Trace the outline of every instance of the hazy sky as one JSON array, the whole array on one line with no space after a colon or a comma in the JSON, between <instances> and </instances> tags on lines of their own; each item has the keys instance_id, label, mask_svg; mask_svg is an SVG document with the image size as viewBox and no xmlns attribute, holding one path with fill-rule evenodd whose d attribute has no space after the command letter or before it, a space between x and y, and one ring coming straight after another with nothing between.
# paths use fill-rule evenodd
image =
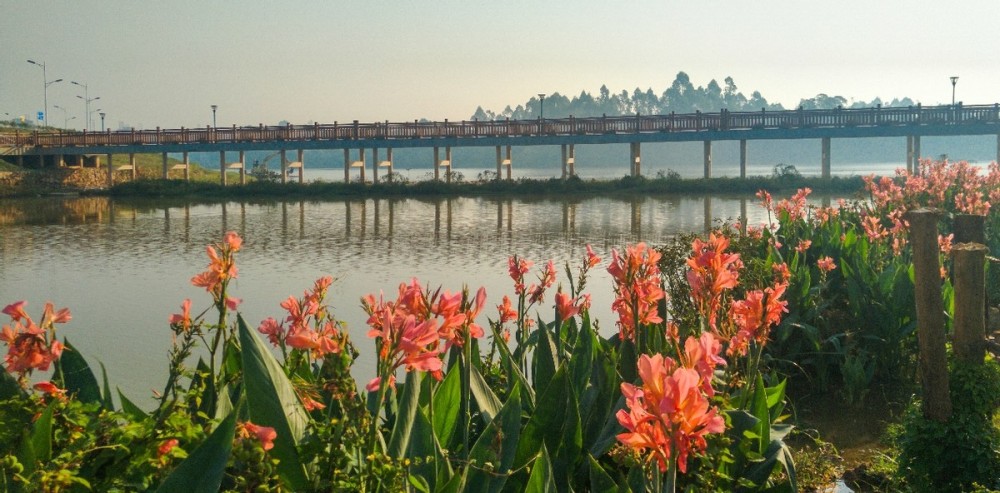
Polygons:
<instances>
[{"instance_id":1,"label":"hazy sky","mask_svg":"<svg viewBox=\"0 0 1000 493\"><path fill-rule=\"evenodd\" d=\"M523 103L538 92L577 95L584 90L595 94L603 83L613 91L653 88L658 95L684 70L697 87L730 75L746 95L757 89L769 100L790 107L821 92L857 100L908 96L926 105L951 102L950 75L958 75L957 99L971 105L1000 101L1000 2L989 0L950 2L934 0L762 1L481 1L459 0L407 1L91 1L0 1L0 119L23 114L31 118L43 107L43 73L27 59L46 63L48 80L66 79L49 87L49 124L62 126L66 107L70 127L84 127L84 88L69 84L71 80L88 85L96 128L100 125L96 110L106 111L109 128L123 124L140 128L198 126L212 122L210 105L218 104L218 125L291 123L469 118L478 105L497 111Z\"/></svg>"}]
</instances>

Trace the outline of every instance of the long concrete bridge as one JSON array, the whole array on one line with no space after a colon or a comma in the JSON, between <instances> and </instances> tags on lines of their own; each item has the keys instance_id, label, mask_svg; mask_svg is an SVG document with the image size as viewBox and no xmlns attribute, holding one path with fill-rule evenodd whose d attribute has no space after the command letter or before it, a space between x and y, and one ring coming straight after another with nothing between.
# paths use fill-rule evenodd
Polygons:
<instances>
[{"instance_id":1,"label":"long concrete bridge","mask_svg":"<svg viewBox=\"0 0 1000 493\"><path fill-rule=\"evenodd\" d=\"M354 168L363 182L369 166L377 183L380 169L393 172L393 148L433 148L434 178L440 178L441 168L451 168L453 147L495 147L498 180L505 169L508 180L513 166L512 146L560 145L562 149L562 177L575 175L575 144L630 144L629 164L632 176L642 175L641 146L646 143L703 141L704 145L704 177L712 177L712 142L717 141L740 141L740 177L746 177L748 140L813 139L821 140L821 176L831 175L831 138L906 137L907 169L914 170L920 155L921 136L997 135L997 158L1000 162L1000 105L955 105L852 109L701 113L523 120L415 122L392 123L388 122L273 126L244 126L90 132L31 132L0 135L0 152L22 163L26 157L42 164L81 166L87 161L99 167L102 154L108 157L108 185L113 184L115 171L130 171L135 178L135 154L162 154L165 179L173 170L189 177L188 152L218 152L222 183L226 185L226 170L238 170L245 182L246 151L273 151L281 154L282 182L287 180L289 169L299 169L298 180L304 181L304 150L343 150L345 181L350 182ZM110 163L113 154L129 154L129 164L113 169ZM169 153L181 153L183 162L168 168ZM227 161L227 153L238 153L237 161ZM385 158L380 160L379 149L385 149ZM371 149L371 161L366 160L367 149ZM294 152L296 160L289 160L288 152Z\"/></svg>"}]
</instances>

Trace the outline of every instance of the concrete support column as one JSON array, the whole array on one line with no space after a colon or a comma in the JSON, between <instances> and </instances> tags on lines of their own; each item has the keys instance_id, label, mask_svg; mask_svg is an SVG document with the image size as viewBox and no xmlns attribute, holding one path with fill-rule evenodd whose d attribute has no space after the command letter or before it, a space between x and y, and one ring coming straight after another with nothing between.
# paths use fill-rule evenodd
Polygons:
<instances>
[{"instance_id":1,"label":"concrete support column","mask_svg":"<svg viewBox=\"0 0 1000 493\"><path fill-rule=\"evenodd\" d=\"M134 181L137 179L137 169L135 157L135 153L131 154L130 155L130 166L131 180Z\"/></svg>"},{"instance_id":2,"label":"concrete support column","mask_svg":"<svg viewBox=\"0 0 1000 493\"><path fill-rule=\"evenodd\" d=\"M569 174L571 177L576 176L575 169L575 144L569 144L569 158L568 162Z\"/></svg>"},{"instance_id":3,"label":"concrete support column","mask_svg":"<svg viewBox=\"0 0 1000 493\"><path fill-rule=\"evenodd\" d=\"M246 182L246 168L245 155L245 151L242 150L238 152L240 167L240 184L245 186Z\"/></svg>"},{"instance_id":4,"label":"concrete support column","mask_svg":"<svg viewBox=\"0 0 1000 493\"><path fill-rule=\"evenodd\" d=\"M283 184L287 183L288 163L286 157L286 150L282 149L280 151L281 179L281 183Z\"/></svg>"},{"instance_id":5,"label":"concrete support column","mask_svg":"<svg viewBox=\"0 0 1000 493\"><path fill-rule=\"evenodd\" d=\"M566 180L567 176L567 145L562 143L561 148L561 178Z\"/></svg>"},{"instance_id":6,"label":"concrete support column","mask_svg":"<svg viewBox=\"0 0 1000 493\"><path fill-rule=\"evenodd\" d=\"M183 152L184 176L185 181L190 181L190 167L189 156L188 152Z\"/></svg>"},{"instance_id":7,"label":"concrete support column","mask_svg":"<svg viewBox=\"0 0 1000 493\"><path fill-rule=\"evenodd\" d=\"M372 150L373 162L373 183L378 184L378 174L380 163L378 156L378 148L374 146Z\"/></svg>"},{"instance_id":8,"label":"concrete support column","mask_svg":"<svg viewBox=\"0 0 1000 493\"><path fill-rule=\"evenodd\" d=\"M828 180L831 176L831 141L830 137L823 137L821 143L821 177Z\"/></svg>"},{"instance_id":9,"label":"concrete support column","mask_svg":"<svg viewBox=\"0 0 1000 493\"><path fill-rule=\"evenodd\" d=\"M498 182L501 178L502 167L502 163L501 146L497 145L495 149L496 153L496 179ZM1000 146L1000 136L998 136L998 146ZM1000 149L1000 147L997 148ZM997 151L1000 152L1000 150Z\"/></svg>"},{"instance_id":10,"label":"concrete support column","mask_svg":"<svg viewBox=\"0 0 1000 493\"><path fill-rule=\"evenodd\" d=\"M631 176L641 176L641 145L638 141L631 144L630 161L630 172Z\"/></svg>"},{"instance_id":11,"label":"concrete support column","mask_svg":"<svg viewBox=\"0 0 1000 493\"><path fill-rule=\"evenodd\" d=\"M920 142L921 138L919 135L913 137L913 151L914 157L913 166L913 170L914 174L919 173L919 164L921 153L920 149L921 145Z\"/></svg>"},{"instance_id":12,"label":"concrete support column","mask_svg":"<svg viewBox=\"0 0 1000 493\"><path fill-rule=\"evenodd\" d=\"M351 165L350 158L350 151L347 147L344 150L344 183L350 183L350 169Z\"/></svg>"},{"instance_id":13,"label":"concrete support column","mask_svg":"<svg viewBox=\"0 0 1000 493\"><path fill-rule=\"evenodd\" d=\"M439 151L439 147L435 146L433 149L434 173L434 179L439 181L440 177L440 168Z\"/></svg>"},{"instance_id":14,"label":"concrete support column","mask_svg":"<svg viewBox=\"0 0 1000 493\"><path fill-rule=\"evenodd\" d=\"M913 143L914 136L906 136L906 171L912 175L914 168L914 155L913 149L914 141Z\"/></svg>"},{"instance_id":15,"label":"concrete support column","mask_svg":"<svg viewBox=\"0 0 1000 493\"><path fill-rule=\"evenodd\" d=\"M747 139L740 139L740 178L744 180L747 176Z\"/></svg>"},{"instance_id":16,"label":"concrete support column","mask_svg":"<svg viewBox=\"0 0 1000 493\"><path fill-rule=\"evenodd\" d=\"M360 176L361 182L362 184L366 183L366 171L367 165L365 157L365 149L360 147L359 151L360 171L361 171Z\"/></svg>"},{"instance_id":17,"label":"concrete support column","mask_svg":"<svg viewBox=\"0 0 1000 493\"><path fill-rule=\"evenodd\" d=\"M164 152L162 154L162 178L164 179L168 179L168 153Z\"/></svg>"},{"instance_id":18,"label":"concrete support column","mask_svg":"<svg viewBox=\"0 0 1000 493\"><path fill-rule=\"evenodd\" d=\"M392 176L394 172L393 155L393 151L391 147L387 148L387 154L388 170L389 176Z\"/></svg>"},{"instance_id":19,"label":"concrete support column","mask_svg":"<svg viewBox=\"0 0 1000 493\"><path fill-rule=\"evenodd\" d=\"M703 146L704 178L708 179L712 177L712 142L707 140L703 142Z\"/></svg>"},{"instance_id":20,"label":"concrete support column","mask_svg":"<svg viewBox=\"0 0 1000 493\"><path fill-rule=\"evenodd\" d=\"M304 184L304 171L305 167L304 158L304 150L300 148L297 152L297 159L299 163L299 167L298 176L300 184ZM241 162L242 160L242 152L241 154Z\"/></svg>"},{"instance_id":21,"label":"concrete support column","mask_svg":"<svg viewBox=\"0 0 1000 493\"><path fill-rule=\"evenodd\" d=\"M107 182L108 189L112 187L114 183L114 169L112 160L113 156L110 152L107 156L108 165Z\"/></svg>"},{"instance_id":22,"label":"concrete support column","mask_svg":"<svg viewBox=\"0 0 1000 493\"><path fill-rule=\"evenodd\" d=\"M84 165L84 156L81 154L76 156L76 166L82 168Z\"/></svg>"},{"instance_id":23,"label":"concrete support column","mask_svg":"<svg viewBox=\"0 0 1000 493\"><path fill-rule=\"evenodd\" d=\"M446 182L451 183L453 173L452 172L453 169L452 150L450 146L446 146L445 152L446 154L446 160L448 164L448 168L446 176Z\"/></svg>"},{"instance_id":24,"label":"concrete support column","mask_svg":"<svg viewBox=\"0 0 1000 493\"><path fill-rule=\"evenodd\" d=\"M221 178L221 182L222 186L227 186L227 173L225 157L225 151L219 151L219 158Z\"/></svg>"},{"instance_id":25,"label":"concrete support column","mask_svg":"<svg viewBox=\"0 0 1000 493\"><path fill-rule=\"evenodd\" d=\"M512 168L513 164L512 159L512 146L507 145L505 151L506 155L505 159L507 163L507 168L506 179L511 181Z\"/></svg>"}]
</instances>

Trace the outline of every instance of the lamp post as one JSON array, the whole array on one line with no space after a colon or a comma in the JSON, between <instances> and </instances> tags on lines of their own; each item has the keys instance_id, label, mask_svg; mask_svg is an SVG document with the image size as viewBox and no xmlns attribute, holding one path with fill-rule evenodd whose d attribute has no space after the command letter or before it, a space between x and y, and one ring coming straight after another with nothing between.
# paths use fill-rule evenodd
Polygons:
<instances>
[{"instance_id":1,"label":"lamp post","mask_svg":"<svg viewBox=\"0 0 1000 493\"><path fill-rule=\"evenodd\" d=\"M101 118L101 131L104 132L105 128L105 119L106 113L102 112L100 112L99 115Z\"/></svg>"},{"instance_id":2,"label":"lamp post","mask_svg":"<svg viewBox=\"0 0 1000 493\"><path fill-rule=\"evenodd\" d=\"M29 59L27 62L34 65L42 67L43 73L43 93L44 103L43 124L48 127L47 120L48 113L47 98L47 88L52 84L63 81L61 78L53 81L48 81L46 73L46 66L44 62L37 62Z\"/></svg>"},{"instance_id":3,"label":"lamp post","mask_svg":"<svg viewBox=\"0 0 1000 493\"><path fill-rule=\"evenodd\" d=\"M540 101L540 118L544 120L544 103L545 95L544 93L540 93L538 94Z\"/></svg>"},{"instance_id":4,"label":"lamp post","mask_svg":"<svg viewBox=\"0 0 1000 493\"><path fill-rule=\"evenodd\" d=\"M952 85L953 89L952 94L952 106L956 105L955 104L955 89L957 82L959 78L958 76L951 76L950 78Z\"/></svg>"},{"instance_id":5,"label":"lamp post","mask_svg":"<svg viewBox=\"0 0 1000 493\"><path fill-rule=\"evenodd\" d=\"M94 110L89 113L88 114L88 121L89 121L93 118L91 118L94 113L99 113L103 110L99 108L99 109Z\"/></svg>"},{"instance_id":6,"label":"lamp post","mask_svg":"<svg viewBox=\"0 0 1000 493\"><path fill-rule=\"evenodd\" d=\"M67 110L64 108L58 105L54 105L53 108L63 111L64 121L63 129L65 130L67 125L67 123L69 120L67 117Z\"/></svg>"},{"instance_id":7,"label":"lamp post","mask_svg":"<svg viewBox=\"0 0 1000 493\"><path fill-rule=\"evenodd\" d=\"M89 98L89 90L88 85L80 83L75 81L71 81L72 84L85 88L85 96L76 96L80 99L83 99L85 102L86 118L86 124L85 128L88 132L90 129L90 103L99 99L101 97Z\"/></svg>"},{"instance_id":8,"label":"lamp post","mask_svg":"<svg viewBox=\"0 0 1000 493\"><path fill-rule=\"evenodd\" d=\"M213 115L213 128L217 128L216 114L218 106L219 105L212 104L211 107Z\"/></svg>"}]
</instances>

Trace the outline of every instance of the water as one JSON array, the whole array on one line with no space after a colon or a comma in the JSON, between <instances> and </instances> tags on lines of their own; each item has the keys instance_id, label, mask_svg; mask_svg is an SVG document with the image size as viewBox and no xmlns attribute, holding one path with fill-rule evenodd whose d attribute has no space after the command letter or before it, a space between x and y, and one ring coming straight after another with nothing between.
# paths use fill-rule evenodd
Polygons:
<instances>
[{"instance_id":1,"label":"water","mask_svg":"<svg viewBox=\"0 0 1000 493\"><path fill-rule=\"evenodd\" d=\"M206 205L156 201L123 201L101 197L0 200L0 305L27 299L31 316L39 317L45 300L71 309L74 320L60 329L91 363L104 362L112 383L140 403L164 383L171 334L166 321L186 297L193 299L193 314L210 306L210 296L190 284L190 278L206 267L205 245L220 240L225 231L236 230L246 241L238 259L239 277L232 284L232 294L244 300L240 310L253 327L267 317L283 317L279 303L290 295L300 296L320 276L332 275L336 280L328 296L335 316L345 322L362 355L355 368L355 378L364 383L374 372L373 348L359 303L360 296L383 291L393 298L398 284L415 277L423 284L453 290L486 287L489 305L483 316L494 316L503 295L514 295L506 270L507 257L516 254L536 262L536 269L552 258L568 290L562 267L567 261L576 270L589 243L605 261L592 272L588 290L593 296L593 312L605 334L613 333L611 278L605 270L611 249L642 241L660 245L680 232L705 231L716 217L735 219L746 213L751 224L766 222L766 214L753 197L669 196L623 200L608 198L568 198L564 200L473 198L226 203ZM541 316L551 320L551 305L546 305Z\"/></svg>"}]
</instances>

